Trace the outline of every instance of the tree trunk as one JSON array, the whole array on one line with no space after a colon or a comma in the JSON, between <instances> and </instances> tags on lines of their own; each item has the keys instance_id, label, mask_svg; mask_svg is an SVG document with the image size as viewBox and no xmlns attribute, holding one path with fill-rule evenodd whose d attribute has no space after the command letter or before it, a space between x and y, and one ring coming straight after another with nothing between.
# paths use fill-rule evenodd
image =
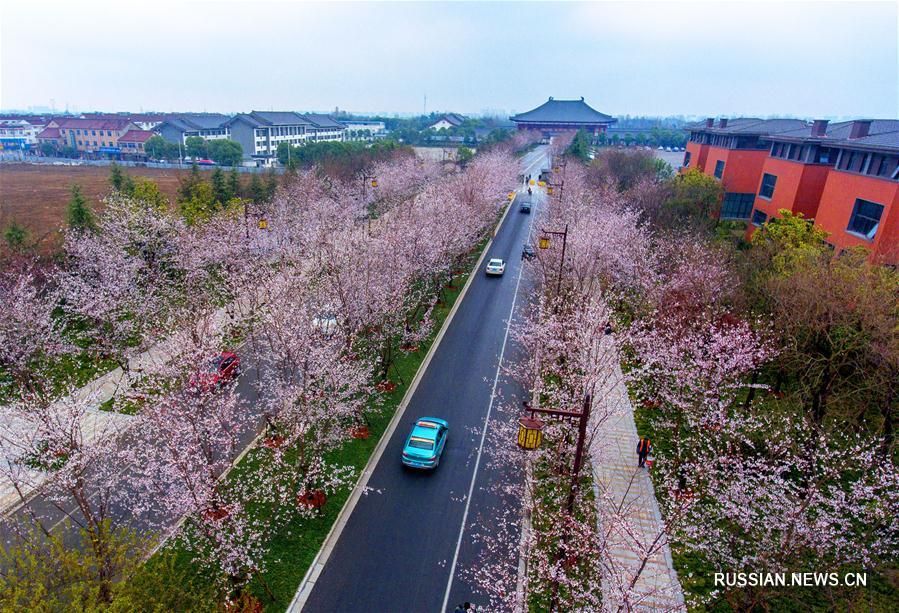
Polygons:
<instances>
[{"instance_id":1,"label":"tree trunk","mask_svg":"<svg viewBox=\"0 0 899 613\"><path fill-rule=\"evenodd\" d=\"M826 400L830 385L831 375L831 368L829 363L822 374L821 381L814 393L812 399L812 417L815 423L819 426L822 424L826 407Z\"/></svg>"},{"instance_id":2,"label":"tree trunk","mask_svg":"<svg viewBox=\"0 0 899 613\"><path fill-rule=\"evenodd\" d=\"M880 453L885 462L890 456L895 439L894 424L894 407L896 399L896 384L894 383L889 386L889 390L886 397L882 402L880 407L880 411L884 421L883 426L883 430Z\"/></svg>"}]
</instances>

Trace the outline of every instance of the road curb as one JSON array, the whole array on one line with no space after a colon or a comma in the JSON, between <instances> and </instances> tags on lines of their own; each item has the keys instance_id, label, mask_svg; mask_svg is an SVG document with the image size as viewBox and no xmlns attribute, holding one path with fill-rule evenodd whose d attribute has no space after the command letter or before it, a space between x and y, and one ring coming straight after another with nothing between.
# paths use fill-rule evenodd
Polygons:
<instances>
[{"instance_id":1,"label":"road curb","mask_svg":"<svg viewBox=\"0 0 899 613\"><path fill-rule=\"evenodd\" d=\"M302 580L293 599L287 609L289 613L301 612L316 582L356 505L361 497L371 475L404 414L407 407L456 313L463 301L497 234L514 205L514 200L507 203L504 212L471 272L466 282L417 371L388 425L360 475L358 480Z\"/></svg>"}]
</instances>

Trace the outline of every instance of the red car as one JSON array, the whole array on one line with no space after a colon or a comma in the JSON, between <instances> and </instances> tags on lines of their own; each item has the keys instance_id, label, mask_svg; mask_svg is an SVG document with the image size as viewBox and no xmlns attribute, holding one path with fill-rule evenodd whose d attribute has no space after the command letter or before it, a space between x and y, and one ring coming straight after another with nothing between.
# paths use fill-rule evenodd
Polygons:
<instances>
[{"instance_id":1,"label":"red car","mask_svg":"<svg viewBox=\"0 0 899 613\"><path fill-rule=\"evenodd\" d=\"M223 352L218 356L210 361L206 369L197 374L194 381L196 387L203 391L211 391L227 383L236 379L240 371L240 359L234 352Z\"/></svg>"}]
</instances>

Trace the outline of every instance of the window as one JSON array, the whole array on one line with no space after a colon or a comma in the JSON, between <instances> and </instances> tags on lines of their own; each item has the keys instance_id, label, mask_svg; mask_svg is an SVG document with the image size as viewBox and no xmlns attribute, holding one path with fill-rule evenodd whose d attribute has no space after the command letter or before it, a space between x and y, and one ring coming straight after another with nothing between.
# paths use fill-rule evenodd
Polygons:
<instances>
[{"instance_id":1,"label":"window","mask_svg":"<svg viewBox=\"0 0 899 613\"><path fill-rule=\"evenodd\" d=\"M832 149L825 147L819 147L815 153L812 162L824 164L832 164L836 163L838 150Z\"/></svg>"},{"instance_id":2,"label":"window","mask_svg":"<svg viewBox=\"0 0 899 613\"><path fill-rule=\"evenodd\" d=\"M685 168L689 166L691 158L691 152L688 151L685 153L683 165Z\"/></svg>"},{"instance_id":3,"label":"window","mask_svg":"<svg viewBox=\"0 0 899 613\"><path fill-rule=\"evenodd\" d=\"M853 151L849 157L847 169L852 172L860 172L864 162L866 155L865 153L857 151Z\"/></svg>"},{"instance_id":4,"label":"window","mask_svg":"<svg viewBox=\"0 0 899 613\"><path fill-rule=\"evenodd\" d=\"M861 235L870 241L874 239L884 207L879 204L860 199L856 199L852 214L849 221L847 231L856 234Z\"/></svg>"},{"instance_id":5,"label":"window","mask_svg":"<svg viewBox=\"0 0 899 613\"><path fill-rule=\"evenodd\" d=\"M96 136L96 130L91 130L91 134L92 136Z\"/></svg>"},{"instance_id":6,"label":"window","mask_svg":"<svg viewBox=\"0 0 899 613\"><path fill-rule=\"evenodd\" d=\"M776 176L768 173L764 173L763 176L759 192L759 196L768 199L770 199L773 195L774 190L777 178Z\"/></svg>"},{"instance_id":7,"label":"window","mask_svg":"<svg viewBox=\"0 0 899 613\"><path fill-rule=\"evenodd\" d=\"M722 160L718 160L715 167L714 174L715 178L720 179L722 178L725 166L725 162Z\"/></svg>"},{"instance_id":8,"label":"window","mask_svg":"<svg viewBox=\"0 0 899 613\"><path fill-rule=\"evenodd\" d=\"M751 193L726 193L723 201L720 215L721 219L726 219L747 220L753 208L755 194Z\"/></svg>"},{"instance_id":9,"label":"window","mask_svg":"<svg viewBox=\"0 0 899 613\"><path fill-rule=\"evenodd\" d=\"M762 211L757 209L753 211L752 218L752 224L755 226L760 226L764 224L767 219L767 215Z\"/></svg>"}]
</instances>

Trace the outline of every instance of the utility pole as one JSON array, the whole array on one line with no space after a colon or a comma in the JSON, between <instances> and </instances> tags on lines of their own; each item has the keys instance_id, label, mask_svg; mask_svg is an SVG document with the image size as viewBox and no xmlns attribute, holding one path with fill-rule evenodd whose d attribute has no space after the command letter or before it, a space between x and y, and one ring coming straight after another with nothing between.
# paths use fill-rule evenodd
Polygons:
<instances>
[{"instance_id":1,"label":"utility pole","mask_svg":"<svg viewBox=\"0 0 899 613\"><path fill-rule=\"evenodd\" d=\"M582 410L578 412L538 408L532 407L526 400L523 404L525 411L530 412L532 419L538 413L561 418L574 418L578 420L578 435L570 490L566 507L570 515L573 511L575 496L578 485L578 477L583 464L584 451L587 431L592 404L591 394L585 393Z\"/></svg>"},{"instance_id":2,"label":"utility pole","mask_svg":"<svg viewBox=\"0 0 899 613\"><path fill-rule=\"evenodd\" d=\"M566 507L569 515L573 514L574 509L575 495L579 486L579 474L582 466L587 429L592 403L590 394L585 394L583 407L579 418L578 429L578 437L575 455L572 479Z\"/></svg>"},{"instance_id":3,"label":"utility pole","mask_svg":"<svg viewBox=\"0 0 899 613\"><path fill-rule=\"evenodd\" d=\"M563 241L556 291L556 297L558 297L560 292L562 275L565 257L567 242L568 225L567 223L563 232L540 230L543 235L559 235L563 237ZM541 248L545 248L542 243L543 239L541 239ZM548 240L547 245L548 247Z\"/></svg>"}]
</instances>

